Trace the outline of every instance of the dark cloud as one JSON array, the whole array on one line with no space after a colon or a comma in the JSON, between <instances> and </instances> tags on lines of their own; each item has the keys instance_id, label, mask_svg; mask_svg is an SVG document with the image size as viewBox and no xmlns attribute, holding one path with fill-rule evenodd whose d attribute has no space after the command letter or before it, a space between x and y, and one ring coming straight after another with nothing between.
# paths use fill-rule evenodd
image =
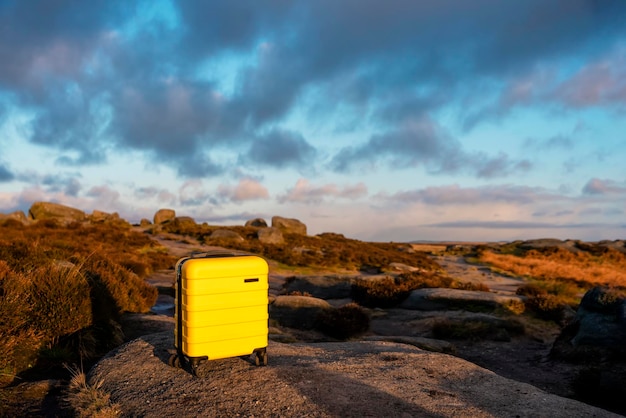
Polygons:
<instances>
[{"instance_id":1,"label":"dark cloud","mask_svg":"<svg viewBox=\"0 0 626 418\"><path fill-rule=\"evenodd\" d=\"M383 162L394 168L425 167L430 173L450 173L469 172L480 178L491 178L529 170L530 164L529 160L515 161L510 160L508 156L502 153L495 157L491 157L483 153L468 153L463 150L460 143L445 133L442 128L429 118L423 118L407 122L401 127L386 133L372 136L365 144L343 148L334 156L331 162L331 168L338 172L346 172L364 163L372 165Z\"/></svg>"},{"instance_id":2,"label":"dark cloud","mask_svg":"<svg viewBox=\"0 0 626 418\"><path fill-rule=\"evenodd\" d=\"M384 130L363 145L342 149L332 162L334 169L345 172L360 163L377 163L373 157L382 153L390 164L402 167L423 165L433 172L467 172L487 178L527 169L527 162L509 161L506 156L489 157L463 152L453 140L428 127L401 127L409 120L421 120L455 100L482 97L484 82L497 86L494 103L460 109L461 117L467 117L468 127L489 117L506 115L511 108L551 97L570 107L597 104L623 105L625 100L622 70L590 66L552 92L525 92L516 81L534 72L539 62L549 62L581 52L595 58L608 54L626 33L626 3L619 0L537 0L522 2L440 0L436 2L401 0L382 3L378 0L316 1L312 2L272 0L262 5L226 1L200 2L172 1L173 19L146 13L152 2L127 2L58 0L42 3L7 1L0 4L0 90L12 98L12 105L33 112L30 141L63 151L58 163L80 165L105 161L108 151L141 150L156 162L170 165L183 177L223 174L226 166L212 162L212 150L218 146L249 148L247 164L278 168L307 163L321 155L301 137L280 127L298 105L322 120L331 112L346 108ZM243 56L241 63L230 69L234 80L233 92L221 92L219 75L202 65L226 55ZM602 73L611 78L614 88L603 89L597 99L592 94ZM279 150L277 156L266 154L267 149Z\"/></svg>"},{"instance_id":3,"label":"dark cloud","mask_svg":"<svg viewBox=\"0 0 626 418\"><path fill-rule=\"evenodd\" d=\"M4 164L0 163L0 182L7 182L12 180L16 177L15 176Z\"/></svg>"},{"instance_id":4,"label":"dark cloud","mask_svg":"<svg viewBox=\"0 0 626 418\"><path fill-rule=\"evenodd\" d=\"M242 162L247 164L267 166L277 168L293 167L301 171L313 165L313 161L316 155L316 149L312 146L299 134L295 132L280 130L273 130L262 136L255 138L248 151L242 158Z\"/></svg>"}]
</instances>

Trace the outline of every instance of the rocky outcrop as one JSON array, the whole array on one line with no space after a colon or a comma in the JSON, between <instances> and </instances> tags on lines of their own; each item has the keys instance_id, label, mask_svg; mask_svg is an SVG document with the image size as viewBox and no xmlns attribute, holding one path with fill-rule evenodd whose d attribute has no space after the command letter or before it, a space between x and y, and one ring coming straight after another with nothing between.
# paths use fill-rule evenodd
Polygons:
<instances>
[{"instance_id":1,"label":"rocky outcrop","mask_svg":"<svg viewBox=\"0 0 626 418\"><path fill-rule=\"evenodd\" d=\"M167 362L174 346L173 331L144 336L125 344L102 359L89 373L88 380L110 395L112 402L119 404L123 416L159 417L174 416L346 417L381 416L474 417L478 418L495 417L536 416L577 418L582 417L619 417L604 410L570 399L550 394L530 385L505 378L469 362L446 354L427 352L411 345L379 341L358 341L331 343L286 344L270 341L268 346L269 366L256 368L250 359L237 357L208 361L201 366L203 378L195 377L185 369L170 367Z\"/></svg>"},{"instance_id":2,"label":"rocky outcrop","mask_svg":"<svg viewBox=\"0 0 626 418\"><path fill-rule=\"evenodd\" d=\"M294 292L307 293L314 297L322 299L342 299L351 297L351 289L355 279L351 276L307 276L297 277L295 276L287 279L285 286L285 292L288 293Z\"/></svg>"},{"instance_id":3,"label":"rocky outcrop","mask_svg":"<svg viewBox=\"0 0 626 418\"><path fill-rule=\"evenodd\" d=\"M257 232L257 237L260 242L264 244L280 244L284 243L284 238L282 233L279 229L272 227L262 227Z\"/></svg>"},{"instance_id":4,"label":"rocky outcrop","mask_svg":"<svg viewBox=\"0 0 626 418\"><path fill-rule=\"evenodd\" d=\"M159 225L172 220L176 217L176 212L172 209L160 209L155 213L154 217L153 222L155 225Z\"/></svg>"},{"instance_id":5,"label":"rocky outcrop","mask_svg":"<svg viewBox=\"0 0 626 418\"><path fill-rule=\"evenodd\" d=\"M563 331L556 341L552 351L553 355L565 358L584 358L592 351L603 357L623 356L626 352L626 292L604 287L595 287L586 293L582 299L574 319Z\"/></svg>"},{"instance_id":6,"label":"rocky outcrop","mask_svg":"<svg viewBox=\"0 0 626 418\"><path fill-rule=\"evenodd\" d=\"M214 231L213 231L209 237L212 240L229 240L241 242L245 239L235 232L230 230L224 229L219 229Z\"/></svg>"},{"instance_id":7,"label":"rocky outcrop","mask_svg":"<svg viewBox=\"0 0 626 418\"><path fill-rule=\"evenodd\" d=\"M14 211L14 212L7 214L0 214L0 222L6 221L7 220L11 220L18 221L24 224L28 223L28 219L26 215L25 215L23 211Z\"/></svg>"},{"instance_id":8,"label":"rocky outcrop","mask_svg":"<svg viewBox=\"0 0 626 418\"><path fill-rule=\"evenodd\" d=\"M29 218L35 220L55 219L63 223L67 223L75 221L80 222L84 221L86 218L85 212L78 209L56 203L48 202L34 202L29 211Z\"/></svg>"},{"instance_id":9,"label":"rocky outcrop","mask_svg":"<svg viewBox=\"0 0 626 418\"><path fill-rule=\"evenodd\" d=\"M305 224L300 221L296 219L289 218L285 218L278 216L273 216L272 219L272 227L277 228L286 233L305 235L307 234L307 228Z\"/></svg>"},{"instance_id":10,"label":"rocky outcrop","mask_svg":"<svg viewBox=\"0 0 626 418\"><path fill-rule=\"evenodd\" d=\"M265 220L261 218L254 218L256 219L248 220L245 224L245 226L258 227L259 227L263 228L268 226Z\"/></svg>"},{"instance_id":11,"label":"rocky outcrop","mask_svg":"<svg viewBox=\"0 0 626 418\"><path fill-rule=\"evenodd\" d=\"M142 227L147 227L152 225L152 223L149 219L145 218L142 218L140 221L139 225Z\"/></svg>"},{"instance_id":12,"label":"rocky outcrop","mask_svg":"<svg viewBox=\"0 0 626 418\"><path fill-rule=\"evenodd\" d=\"M115 221L119 221L120 219L119 214L116 212L111 214L103 211L97 210L93 210L92 214L90 217L91 222L96 223L101 223Z\"/></svg>"},{"instance_id":13,"label":"rocky outcrop","mask_svg":"<svg viewBox=\"0 0 626 418\"><path fill-rule=\"evenodd\" d=\"M269 308L270 317L282 325L288 327L307 330L312 329L315 325L318 315L324 310L332 309L332 306L324 300L318 298L303 296L287 296L277 296Z\"/></svg>"}]
</instances>

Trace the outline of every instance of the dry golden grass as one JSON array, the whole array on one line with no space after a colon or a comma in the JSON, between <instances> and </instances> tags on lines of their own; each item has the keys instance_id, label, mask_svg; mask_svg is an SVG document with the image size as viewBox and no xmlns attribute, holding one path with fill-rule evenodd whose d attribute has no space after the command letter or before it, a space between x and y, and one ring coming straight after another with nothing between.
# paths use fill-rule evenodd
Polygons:
<instances>
[{"instance_id":1,"label":"dry golden grass","mask_svg":"<svg viewBox=\"0 0 626 418\"><path fill-rule=\"evenodd\" d=\"M423 252L436 254L434 253L441 253L446 251L447 247L447 245L430 244L411 244L411 246L413 250Z\"/></svg>"},{"instance_id":2,"label":"dry golden grass","mask_svg":"<svg viewBox=\"0 0 626 418\"><path fill-rule=\"evenodd\" d=\"M144 282L143 277L155 270L173 266L176 258L165 253L148 237L121 225L92 225L72 224L64 226L51 222L40 222L28 226L13 222L0 224L0 336L0 373L14 375L26 370L41 361L58 363L61 355L67 359L94 358L120 340L118 318L122 312L147 312L157 299L157 290Z\"/></svg>"},{"instance_id":3,"label":"dry golden grass","mask_svg":"<svg viewBox=\"0 0 626 418\"><path fill-rule=\"evenodd\" d=\"M103 382L99 381L92 385L88 383L85 373L75 369L69 368L70 372L72 376L65 397L65 401L74 413L75 417L104 418L116 417L121 415L121 410L118 404L111 402L110 395L101 389Z\"/></svg>"},{"instance_id":4,"label":"dry golden grass","mask_svg":"<svg viewBox=\"0 0 626 418\"><path fill-rule=\"evenodd\" d=\"M514 275L544 280L563 280L572 281L586 288L599 285L626 287L626 256L618 251L607 249L601 254L595 254L588 252L573 252L563 249L556 248L548 251L542 251L532 250L528 251L522 256L507 254L497 254L491 251L484 251L479 254L479 260L496 268Z\"/></svg>"}]
</instances>

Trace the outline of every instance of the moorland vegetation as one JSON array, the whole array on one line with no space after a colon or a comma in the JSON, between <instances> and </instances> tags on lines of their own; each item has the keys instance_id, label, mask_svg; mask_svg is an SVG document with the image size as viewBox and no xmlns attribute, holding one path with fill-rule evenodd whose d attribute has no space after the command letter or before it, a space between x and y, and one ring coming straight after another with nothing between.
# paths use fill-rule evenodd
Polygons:
<instances>
[{"instance_id":1,"label":"moorland vegetation","mask_svg":"<svg viewBox=\"0 0 626 418\"><path fill-rule=\"evenodd\" d=\"M119 319L125 312L148 312L155 303L158 291L144 280L157 270L172 269L178 259L150 237L165 234L192 242L262 255L286 271L365 272L385 276L377 280L354 280L351 291L352 303L325 312L318 318L317 329L332 339L348 339L367 333L370 321L368 309L398 307L415 288L445 288L488 292L489 288L480 283L461 282L448 275L429 254L408 243L373 243L350 239L338 233L324 233L314 236L283 232L283 243L265 244L258 239L258 226L213 226L191 222L168 222L135 228L126 222L99 223L91 222L61 222L51 219L28 222L9 219L0 222L0 336L0 372L4 383L33 373L42 376L56 372L68 364L87 366L123 341ZM524 306L512 309L506 314L514 316L521 314L563 325L566 309L575 310L586 291L599 285L612 289L612 294L622 298L626 291L626 253L603 245L578 242L568 249L556 247L526 248L520 245L477 246L463 254L469 262L487 266L504 274L525 279L516 293L524 297ZM475 339L490 338L495 334L492 325L481 323L474 326L442 320L435 324L432 335L445 339ZM523 323L515 320L505 322L506 331L513 336L525 333ZM212 232L227 229L244 239L236 240ZM399 263L408 266L412 271L390 272L390 265Z\"/></svg>"}]
</instances>

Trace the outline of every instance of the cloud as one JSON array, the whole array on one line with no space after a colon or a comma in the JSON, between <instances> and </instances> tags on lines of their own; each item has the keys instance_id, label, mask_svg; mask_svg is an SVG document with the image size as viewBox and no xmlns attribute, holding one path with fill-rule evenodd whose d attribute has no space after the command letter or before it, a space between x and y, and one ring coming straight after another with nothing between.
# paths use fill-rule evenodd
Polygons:
<instances>
[{"instance_id":1,"label":"cloud","mask_svg":"<svg viewBox=\"0 0 626 418\"><path fill-rule=\"evenodd\" d=\"M543 139L533 138L527 138L524 142L523 147L525 148L537 150L544 150L557 149L570 150L574 148L575 144L571 137L566 136L562 135L557 135L547 138Z\"/></svg>"},{"instance_id":2,"label":"cloud","mask_svg":"<svg viewBox=\"0 0 626 418\"><path fill-rule=\"evenodd\" d=\"M98 208L102 207L110 210L113 208L119 208L124 206L120 201L120 193L106 185L101 185L92 187L87 191L86 196L93 198L93 200L90 205L95 208Z\"/></svg>"},{"instance_id":3,"label":"cloud","mask_svg":"<svg viewBox=\"0 0 626 418\"><path fill-rule=\"evenodd\" d=\"M432 174L468 172L480 178L491 178L528 170L530 166L529 160L511 161L508 156L502 153L495 157L491 157L483 153L468 153L463 150L461 144L456 140L448 135L436 122L429 118L407 121L400 127L382 134L374 135L365 143L359 146L343 147L332 159L330 165L336 172L348 172L358 165L365 163L375 166L384 161L390 168L424 167Z\"/></svg>"},{"instance_id":4,"label":"cloud","mask_svg":"<svg viewBox=\"0 0 626 418\"><path fill-rule=\"evenodd\" d=\"M526 186L504 185L463 188L458 185L431 187L399 192L390 195L380 194L376 196L380 200L404 204L423 203L436 206L481 205L499 202L509 203L519 205L529 205L538 202L559 199L559 196L549 193L545 190Z\"/></svg>"},{"instance_id":5,"label":"cloud","mask_svg":"<svg viewBox=\"0 0 626 418\"><path fill-rule=\"evenodd\" d=\"M154 199L160 203L167 203L172 204L176 202L176 196L168 190L155 187L140 187L134 190L134 196L141 200Z\"/></svg>"},{"instance_id":6,"label":"cloud","mask_svg":"<svg viewBox=\"0 0 626 418\"><path fill-rule=\"evenodd\" d=\"M609 57L626 33L626 3L618 0L536 0L508 3L495 0L475 0L471 5L452 0L434 2L398 0L386 5L374 0L347 0L338 5L328 0L300 2L267 1L263 6L226 1L202 2L141 2L128 6L126 2L61 0L51 5L30 6L22 2L4 2L0 7L0 63L0 93L10 97L11 106L31 114L27 140L59 151L58 164L88 165L105 162L111 153L138 150L157 163L170 165L184 179L223 174L240 156L252 168L313 167L325 155L301 135L284 127L294 113L321 118L340 109L360 126L372 125L377 132L365 144L341 148L331 163L336 171L347 171L360 164L380 164L374 153L382 153L385 163L405 167L420 165L439 173L468 172L483 179L523 171L529 164L499 156L475 155L423 120L459 99L472 103L485 96L484 85L494 86L493 103L477 110L476 120L537 101L557 101L569 106L601 105L624 106L623 60L578 68L556 89L545 91L553 73L542 72L540 63L556 69L579 52L587 57ZM232 77L232 91L222 91L223 73ZM218 148L231 156L226 161L214 153ZM457 116L470 118L474 115L463 107Z\"/></svg>"},{"instance_id":7,"label":"cloud","mask_svg":"<svg viewBox=\"0 0 626 418\"><path fill-rule=\"evenodd\" d=\"M206 190L202 181L197 179L185 181L179 189L179 201L182 206L198 206L208 202L215 204L218 204L218 200Z\"/></svg>"},{"instance_id":8,"label":"cloud","mask_svg":"<svg viewBox=\"0 0 626 418\"><path fill-rule=\"evenodd\" d=\"M582 190L583 195L622 195L626 196L626 184L604 179L592 178L585 185Z\"/></svg>"},{"instance_id":9,"label":"cloud","mask_svg":"<svg viewBox=\"0 0 626 418\"><path fill-rule=\"evenodd\" d=\"M11 181L15 179L15 175L3 164L0 163L0 182L6 182Z\"/></svg>"},{"instance_id":10,"label":"cloud","mask_svg":"<svg viewBox=\"0 0 626 418\"><path fill-rule=\"evenodd\" d=\"M364 183L359 183L352 185L345 186L342 188L334 184L327 184L320 186L315 186L305 179L299 179L294 187L290 189L283 195L277 198L280 203L294 202L312 204L320 204L328 198L332 197L353 200L358 199L367 195L367 188Z\"/></svg>"},{"instance_id":11,"label":"cloud","mask_svg":"<svg viewBox=\"0 0 626 418\"><path fill-rule=\"evenodd\" d=\"M273 130L268 133L254 139L248 151L241 159L241 164L255 164L277 168L293 167L301 171L311 166L316 155L316 150L299 134L295 132L279 130Z\"/></svg>"},{"instance_id":12,"label":"cloud","mask_svg":"<svg viewBox=\"0 0 626 418\"><path fill-rule=\"evenodd\" d=\"M616 225L603 223L568 223L560 224L537 222L511 221L454 221L452 222L445 222L429 224L424 226L447 228L476 228L499 229L543 229L547 230L552 229L582 229L604 227L610 227Z\"/></svg>"},{"instance_id":13,"label":"cloud","mask_svg":"<svg viewBox=\"0 0 626 418\"><path fill-rule=\"evenodd\" d=\"M240 202L258 200L264 200L269 199L269 192L261 183L254 179L250 178L242 178L236 186L232 187L223 185L218 188L217 194L224 199L234 202Z\"/></svg>"}]
</instances>

